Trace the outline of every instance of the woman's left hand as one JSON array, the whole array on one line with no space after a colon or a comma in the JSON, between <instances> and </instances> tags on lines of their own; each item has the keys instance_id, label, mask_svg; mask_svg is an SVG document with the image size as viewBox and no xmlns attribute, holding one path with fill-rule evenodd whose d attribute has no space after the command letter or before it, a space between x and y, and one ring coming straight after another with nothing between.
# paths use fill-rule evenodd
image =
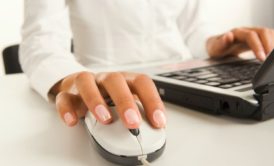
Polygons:
<instances>
[{"instance_id":1,"label":"woman's left hand","mask_svg":"<svg viewBox=\"0 0 274 166\"><path fill-rule=\"evenodd\" d=\"M253 51L257 59L261 60L259 61L264 61L267 57L267 56L274 48L274 31L273 29L263 28L236 28L227 33L209 38L207 42L207 48L209 55L213 58L217 58L226 56L231 55L237 55L241 53L246 51L251 50Z\"/></svg>"}]
</instances>

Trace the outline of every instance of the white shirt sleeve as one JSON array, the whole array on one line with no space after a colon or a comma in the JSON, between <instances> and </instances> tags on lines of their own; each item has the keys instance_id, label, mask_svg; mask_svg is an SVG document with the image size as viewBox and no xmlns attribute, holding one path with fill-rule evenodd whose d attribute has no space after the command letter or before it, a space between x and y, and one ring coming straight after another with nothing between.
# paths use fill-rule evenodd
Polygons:
<instances>
[{"instance_id":1,"label":"white shirt sleeve","mask_svg":"<svg viewBox=\"0 0 274 166\"><path fill-rule=\"evenodd\" d=\"M25 0L24 9L25 9L24 18L24 24L22 28L22 41L20 47L20 57L19 57L22 68L29 78L32 87L47 100L49 91L56 83L65 77L73 73L89 70L79 64L71 53L71 35L69 23L69 18L67 6L65 0Z\"/></svg>"},{"instance_id":2,"label":"white shirt sleeve","mask_svg":"<svg viewBox=\"0 0 274 166\"><path fill-rule=\"evenodd\" d=\"M186 4L178 20L178 25L180 29L182 36L186 44L189 48L194 58L204 57L208 57L208 53L206 47L206 42L208 38L218 34L222 33L220 29L219 29L215 26L214 22L210 21L210 18L206 18L205 11L207 7L206 2L208 1L200 0L187 0Z\"/></svg>"}]
</instances>

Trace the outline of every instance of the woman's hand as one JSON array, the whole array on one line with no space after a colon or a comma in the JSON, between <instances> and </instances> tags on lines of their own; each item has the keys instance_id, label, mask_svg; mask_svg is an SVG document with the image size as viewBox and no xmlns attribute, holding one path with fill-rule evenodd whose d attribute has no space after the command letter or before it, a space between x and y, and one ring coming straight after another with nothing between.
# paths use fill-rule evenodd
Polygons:
<instances>
[{"instance_id":1,"label":"woman's hand","mask_svg":"<svg viewBox=\"0 0 274 166\"><path fill-rule=\"evenodd\" d=\"M127 128L133 129L134 128L138 128L142 119L137 106L135 102L135 98L140 100L144 108L147 117L154 128L161 128L165 127L166 119L164 112L165 109L153 81L146 75L142 74L119 72L92 74L94 73L82 72L71 75L64 79L53 88L51 92L56 95L56 107L61 117L68 126L73 126L78 123L78 119L85 116L87 110L91 111L98 121L104 124L109 124L112 120L112 116L105 99L111 98L116 106L116 110Z\"/></svg>"},{"instance_id":2,"label":"woman's hand","mask_svg":"<svg viewBox=\"0 0 274 166\"><path fill-rule=\"evenodd\" d=\"M237 28L227 33L217 36L211 37L207 42L207 49L209 54L212 58L225 57L223 56L233 55L237 55L243 52L250 50L252 50L257 58L258 59L262 61L266 59L268 54L274 49L274 30L265 28Z\"/></svg>"}]
</instances>

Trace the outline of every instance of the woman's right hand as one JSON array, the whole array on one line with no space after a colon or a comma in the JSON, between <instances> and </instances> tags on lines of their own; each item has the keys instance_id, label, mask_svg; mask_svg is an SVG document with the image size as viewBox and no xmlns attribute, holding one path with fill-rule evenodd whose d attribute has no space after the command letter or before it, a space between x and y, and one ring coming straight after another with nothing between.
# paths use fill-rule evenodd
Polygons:
<instances>
[{"instance_id":1,"label":"woman's right hand","mask_svg":"<svg viewBox=\"0 0 274 166\"><path fill-rule=\"evenodd\" d=\"M105 99L111 98L116 107L116 111L126 127L131 129L138 128L142 120L142 118L135 102L135 98L139 99L143 106L147 117L153 127L158 128L163 128L166 124L166 117L164 112L165 108L163 103L152 80L147 75L134 73L118 72L103 73L95 74L88 72L80 72L67 77L57 84L52 88L51 93L56 94L56 107L61 117L68 126L73 126L77 124L79 118L84 117L87 110L91 111L98 121L104 124L109 124L112 120L112 116Z\"/></svg>"}]
</instances>

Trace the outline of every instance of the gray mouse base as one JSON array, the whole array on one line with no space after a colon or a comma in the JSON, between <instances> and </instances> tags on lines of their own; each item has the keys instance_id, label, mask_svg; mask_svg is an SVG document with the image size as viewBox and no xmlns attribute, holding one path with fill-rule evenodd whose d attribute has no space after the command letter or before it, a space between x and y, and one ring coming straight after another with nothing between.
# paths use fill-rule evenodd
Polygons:
<instances>
[{"instance_id":1,"label":"gray mouse base","mask_svg":"<svg viewBox=\"0 0 274 166\"><path fill-rule=\"evenodd\" d=\"M96 145L97 150L100 154L102 157L111 162L117 164L127 166L142 165L141 161L139 160L138 159L139 156L121 156L113 154L107 151L101 146L99 145L95 139L91 136L93 139ZM147 155L147 161L151 162L155 160L163 154L165 147L165 143L160 149L152 153L148 154Z\"/></svg>"},{"instance_id":2,"label":"gray mouse base","mask_svg":"<svg viewBox=\"0 0 274 166\"><path fill-rule=\"evenodd\" d=\"M101 156L107 160L113 163L126 166L142 165L141 161L139 160L138 159L139 156L122 156L113 154L104 149L95 139L92 135L88 130L86 125L84 122L84 125L86 128L89 134L90 138L95 142L97 151L98 151ZM147 156L147 161L151 162L155 160L160 157L163 153L165 148L166 142L161 148L152 153L146 154Z\"/></svg>"}]
</instances>

